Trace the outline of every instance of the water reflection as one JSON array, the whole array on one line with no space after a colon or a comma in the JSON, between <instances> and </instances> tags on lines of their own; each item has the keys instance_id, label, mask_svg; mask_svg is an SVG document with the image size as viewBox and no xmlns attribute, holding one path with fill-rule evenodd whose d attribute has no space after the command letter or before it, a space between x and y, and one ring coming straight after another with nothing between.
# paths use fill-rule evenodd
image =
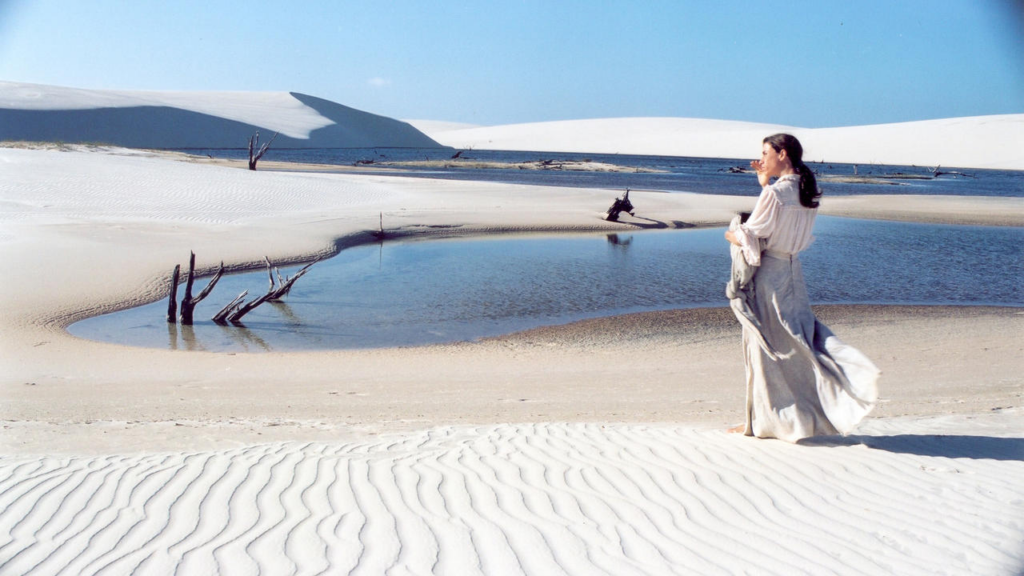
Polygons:
<instances>
[{"instance_id":1,"label":"water reflection","mask_svg":"<svg viewBox=\"0 0 1024 576\"><path fill-rule=\"evenodd\" d=\"M199 341L196 336L194 325L180 325L181 341L184 345L187 351L205 351L206 349Z\"/></svg>"},{"instance_id":2,"label":"water reflection","mask_svg":"<svg viewBox=\"0 0 1024 576\"><path fill-rule=\"evenodd\" d=\"M633 239L632 235L628 236L624 238L616 233L606 235L608 243L614 246L623 248L627 248L631 244Z\"/></svg>"},{"instance_id":3,"label":"water reflection","mask_svg":"<svg viewBox=\"0 0 1024 576\"><path fill-rule=\"evenodd\" d=\"M245 326L240 325L218 325L218 328L243 350L247 352L252 352L254 347L260 349L257 351L272 351L272 346L254 332Z\"/></svg>"},{"instance_id":4,"label":"water reflection","mask_svg":"<svg viewBox=\"0 0 1024 576\"><path fill-rule=\"evenodd\" d=\"M178 350L178 337L177 324L169 322L167 322L169 348L172 350Z\"/></svg>"},{"instance_id":5,"label":"water reflection","mask_svg":"<svg viewBox=\"0 0 1024 576\"><path fill-rule=\"evenodd\" d=\"M286 324L297 326L301 326L302 322L291 307L283 301L274 301L269 303L272 307L276 309L277 311L285 321Z\"/></svg>"},{"instance_id":6,"label":"water reflection","mask_svg":"<svg viewBox=\"0 0 1024 576\"><path fill-rule=\"evenodd\" d=\"M219 326L208 320L231 296L245 289L261 291L266 283L266 272L225 276L212 295L197 306L195 326L175 326L164 323L164 302L83 321L69 328L74 335L98 340L171 349L253 351L414 345L479 338L537 326L634 311L726 305L723 289L730 271L729 252L720 228L633 233L424 241L371 245L345 251L330 260L318 263L297 284L284 303L262 305L245 317L245 327ZM1024 229L894 223L820 217L815 231L816 241L802 257L810 295L814 303L989 304L1024 305Z\"/></svg>"}]
</instances>

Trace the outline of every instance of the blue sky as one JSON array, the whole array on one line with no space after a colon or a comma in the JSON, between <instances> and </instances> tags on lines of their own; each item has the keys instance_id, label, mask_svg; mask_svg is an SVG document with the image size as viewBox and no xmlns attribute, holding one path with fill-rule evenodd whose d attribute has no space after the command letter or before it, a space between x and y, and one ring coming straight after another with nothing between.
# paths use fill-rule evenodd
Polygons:
<instances>
[{"instance_id":1,"label":"blue sky","mask_svg":"<svg viewBox=\"0 0 1024 576\"><path fill-rule=\"evenodd\" d=\"M0 80L110 89L298 91L396 118L449 120L485 124L628 116L675 116L757 121L808 127L855 125L948 117L1024 112L1024 2L1019 0L753 1L566 1L436 2L403 0L271 2L108 0L0 0Z\"/></svg>"}]
</instances>

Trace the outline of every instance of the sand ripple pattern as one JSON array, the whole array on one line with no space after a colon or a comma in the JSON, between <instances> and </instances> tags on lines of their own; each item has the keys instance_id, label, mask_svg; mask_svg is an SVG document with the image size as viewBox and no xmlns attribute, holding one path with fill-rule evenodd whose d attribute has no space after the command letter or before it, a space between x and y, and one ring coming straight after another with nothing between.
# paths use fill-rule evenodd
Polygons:
<instances>
[{"instance_id":1,"label":"sand ripple pattern","mask_svg":"<svg viewBox=\"0 0 1024 576\"><path fill-rule=\"evenodd\" d=\"M842 442L809 446L745 439L714 431L675 427L580 424L536 424L441 429L347 443L269 444L222 451L77 458L0 458L0 574L453 574L852 574L1010 574L1024 566L1023 438L893 435Z\"/></svg>"}]
</instances>

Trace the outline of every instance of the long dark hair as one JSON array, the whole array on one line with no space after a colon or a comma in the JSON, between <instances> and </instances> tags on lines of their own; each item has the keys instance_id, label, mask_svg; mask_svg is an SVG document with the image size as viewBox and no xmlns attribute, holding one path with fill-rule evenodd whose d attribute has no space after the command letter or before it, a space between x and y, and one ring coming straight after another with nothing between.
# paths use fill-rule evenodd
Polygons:
<instances>
[{"instance_id":1,"label":"long dark hair","mask_svg":"<svg viewBox=\"0 0 1024 576\"><path fill-rule=\"evenodd\" d=\"M817 185L815 177L811 169L802 161L803 149L798 139L789 134L779 133L764 138L763 143L767 143L777 152L785 150L794 168L800 176L799 189L800 204L808 208L815 208L819 206L818 199L822 194Z\"/></svg>"}]
</instances>

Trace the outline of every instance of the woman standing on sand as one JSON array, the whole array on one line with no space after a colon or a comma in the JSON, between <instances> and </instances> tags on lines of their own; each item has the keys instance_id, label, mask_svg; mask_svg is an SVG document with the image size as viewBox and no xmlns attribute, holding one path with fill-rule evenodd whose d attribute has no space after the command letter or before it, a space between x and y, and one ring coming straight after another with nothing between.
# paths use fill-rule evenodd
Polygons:
<instances>
[{"instance_id":1,"label":"woman standing on sand","mask_svg":"<svg viewBox=\"0 0 1024 576\"><path fill-rule=\"evenodd\" d=\"M746 423L730 430L750 436L771 437L792 441L815 435L846 434L871 410L877 398L878 368L859 351L840 342L829 329L818 321L811 310L798 254L813 242L812 230L821 193L813 173L802 161L802 145L790 134L776 134L763 139L761 160L750 162L763 189L754 209L746 222L725 233L726 240L739 247L747 266L758 267L746 290L756 327L743 326L743 334L747 387Z\"/></svg>"}]
</instances>

